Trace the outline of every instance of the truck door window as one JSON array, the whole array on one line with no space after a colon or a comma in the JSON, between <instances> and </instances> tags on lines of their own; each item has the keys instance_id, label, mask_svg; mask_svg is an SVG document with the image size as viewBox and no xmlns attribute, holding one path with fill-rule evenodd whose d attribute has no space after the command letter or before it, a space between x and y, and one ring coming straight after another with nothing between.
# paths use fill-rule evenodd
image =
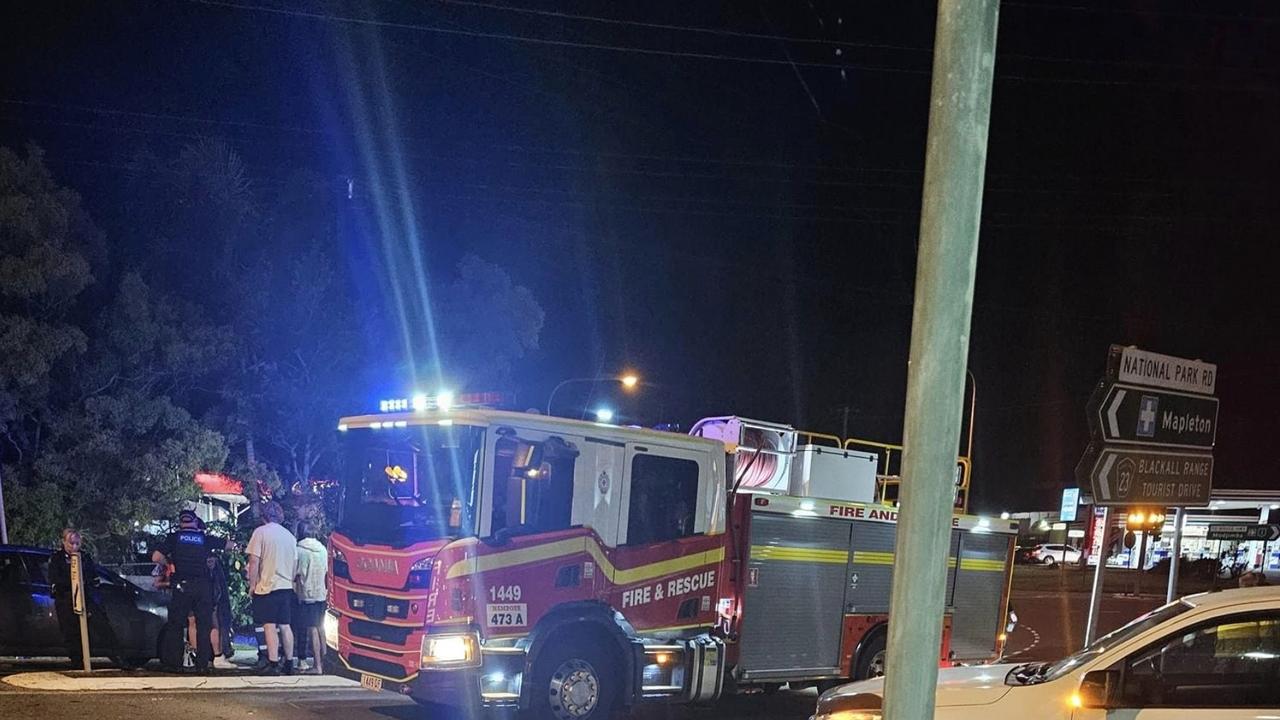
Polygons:
<instances>
[{"instance_id":1,"label":"truck door window","mask_svg":"<svg viewBox=\"0 0 1280 720\"><path fill-rule=\"evenodd\" d=\"M692 460L638 453L632 460L627 545L638 545L665 541L693 535L698 485L698 464Z\"/></svg>"},{"instance_id":2,"label":"truck door window","mask_svg":"<svg viewBox=\"0 0 1280 720\"><path fill-rule=\"evenodd\" d=\"M503 529L514 535L569 529L571 517L575 461L579 452L561 438L552 437L543 442L534 442L515 437L503 437L495 445L494 492L490 532L494 534Z\"/></svg>"}]
</instances>

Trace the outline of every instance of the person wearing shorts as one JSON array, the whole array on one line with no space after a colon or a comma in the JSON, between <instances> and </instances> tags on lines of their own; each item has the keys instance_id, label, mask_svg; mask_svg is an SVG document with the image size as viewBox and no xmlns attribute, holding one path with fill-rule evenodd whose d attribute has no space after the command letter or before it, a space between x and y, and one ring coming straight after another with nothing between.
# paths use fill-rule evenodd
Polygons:
<instances>
[{"instance_id":1,"label":"person wearing shorts","mask_svg":"<svg viewBox=\"0 0 1280 720\"><path fill-rule=\"evenodd\" d=\"M268 501L262 508L263 525L254 530L246 551L248 555L247 575L251 591L251 606L254 622L263 626L266 638L268 664L264 673L269 675L288 674L293 673L294 639L291 623L292 607L294 603L294 577L296 566L296 539L282 524L283 510L276 501Z\"/></svg>"},{"instance_id":2,"label":"person wearing shorts","mask_svg":"<svg viewBox=\"0 0 1280 720\"><path fill-rule=\"evenodd\" d=\"M297 530L297 564L295 583L298 603L293 625L299 632L298 640L304 645L308 645L313 659L310 674L323 674L323 659L325 647L323 639L323 622L327 597L326 579L328 556L325 546L316 536L315 528L308 522L299 522Z\"/></svg>"}]
</instances>

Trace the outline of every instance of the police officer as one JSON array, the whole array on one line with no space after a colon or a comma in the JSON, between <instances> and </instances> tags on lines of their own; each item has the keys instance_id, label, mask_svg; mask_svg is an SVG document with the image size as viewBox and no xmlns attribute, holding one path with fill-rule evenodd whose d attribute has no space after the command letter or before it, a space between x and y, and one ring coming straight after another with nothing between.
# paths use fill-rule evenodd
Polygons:
<instances>
[{"instance_id":1,"label":"police officer","mask_svg":"<svg viewBox=\"0 0 1280 720\"><path fill-rule=\"evenodd\" d=\"M179 516L179 530L169 534L159 548L153 554L153 561L169 563L173 567L171 580L173 593L168 610L167 632L170 637L186 637L188 615L194 614L196 625L196 645L195 672L207 672L212 658L211 633L213 613L213 594L209 579L207 562L213 551L226 549L226 540L208 537L200 526L200 521L192 510L183 510Z\"/></svg>"}]
</instances>

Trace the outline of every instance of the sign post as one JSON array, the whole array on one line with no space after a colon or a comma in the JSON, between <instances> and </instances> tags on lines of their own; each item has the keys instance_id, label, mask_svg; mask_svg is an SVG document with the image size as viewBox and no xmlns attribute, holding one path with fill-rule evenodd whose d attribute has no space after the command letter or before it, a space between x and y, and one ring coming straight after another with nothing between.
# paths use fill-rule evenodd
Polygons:
<instances>
[{"instance_id":1,"label":"sign post","mask_svg":"<svg viewBox=\"0 0 1280 720\"><path fill-rule=\"evenodd\" d=\"M1091 441L1076 469L1077 480L1091 488L1094 505L1108 509L1104 516L1109 526L1112 507L1176 508L1175 531L1167 595L1171 601L1175 594L1185 507L1208 507L1211 494L1219 403L1215 394L1217 365L1112 344L1109 350L1106 375L1092 394L1087 409ZM1085 631L1086 643L1094 638L1108 544L1103 543L1095 575L1088 624ZM1144 531L1138 561L1139 571L1144 566L1148 532Z\"/></svg>"},{"instance_id":2,"label":"sign post","mask_svg":"<svg viewBox=\"0 0 1280 720\"><path fill-rule=\"evenodd\" d=\"M87 606L81 554L78 552L70 556L70 573L73 610L78 617L83 667L84 672L91 672L90 647L88 632L87 611Z\"/></svg>"},{"instance_id":3,"label":"sign post","mask_svg":"<svg viewBox=\"0 0 1280 720\"><path fill-rule=\"evenodd\" d=\"M1185 508L1175 508L1174 533L1171 550L1170 561L1170 567L1166 597L1166 603L1172 602L1177 596L1177 586L1180 568L1181 549L1186 513Z\"/></svg>"}]
</instances>

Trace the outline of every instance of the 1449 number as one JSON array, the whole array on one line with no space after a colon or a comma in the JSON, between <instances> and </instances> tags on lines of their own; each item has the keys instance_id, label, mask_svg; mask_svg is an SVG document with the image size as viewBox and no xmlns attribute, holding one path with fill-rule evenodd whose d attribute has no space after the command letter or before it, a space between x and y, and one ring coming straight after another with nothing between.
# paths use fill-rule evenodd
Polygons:
<instances>
[{"instance_id":1,"label":"1449 number","mask_svg":"<svg viewBox=\"0 0 1280 720\"><path fill-rule=\"evenodd\" d=\"M491 586L489 589L490 600L496 602L517 602L521 600L522 592L520 585L503 585L501 586Z\"/></svg>"}]
</instances>

